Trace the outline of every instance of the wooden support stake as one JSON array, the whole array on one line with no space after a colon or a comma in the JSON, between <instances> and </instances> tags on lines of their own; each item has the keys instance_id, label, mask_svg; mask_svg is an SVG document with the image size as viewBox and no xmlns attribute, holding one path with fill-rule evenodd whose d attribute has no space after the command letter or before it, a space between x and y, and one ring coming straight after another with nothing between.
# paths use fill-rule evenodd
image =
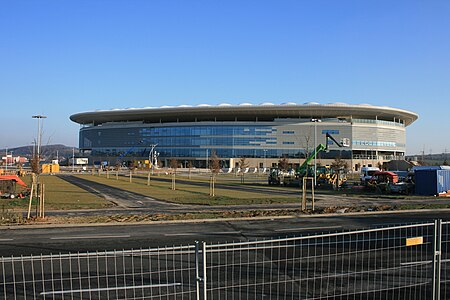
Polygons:
<instances>
[{"instance_id":1,"label":"wooden support stake","mask_svg":"<svg viewBox=\"0 0 450 300\"><path fill-rule=\"evenodd\" d=\"M35 196L36 198L36 217L38 217L39 210L40 206L38 205L40 205L39 192L40 188L39 181L36 184Z\"/></svg>"},{"instance_id":2,"label":"wooden support stake","mask_svg":"<svg viewBox=\"0 0 450 300\"><path fill-rule=\"evenodd\" d=\"M39 195L39 217L42 217L42 190L43 192L42 188L42 184L40 184Z\"/></svg>"},{"instance_id":3,"label":"wooden support stake","mask_svg":"<svg viewBox=\"0 0 450 300\"><path fill-rule=\"evenodd\" d=\"M29 202L28 210L27 219L30 219L31 213L32 200L33 198L34 188L35 184L33 183L32 182L31 188Z\"/></svg>"},{"instance_id":4,"label":"wooden support stake","mask_svg":"<svg viewBox=\"0 0 450 300\"><path fill-rule=\"evenodd\" d=\"M312 185L312 191L311 189L312 197L312 209L314 212L315 206L315 197L314 182L314 178L312 177L303 177L302 197L302 201L301 205L302 207L302 211L306 211L307 207L307 184L308 180L310 180Z\"/></svg>"},{"instance_id":5,"label":"wooden support stake","mask_svg":"<svg viewBox=\"0 0 450 300\"><path fill-rule=\"evenodd\" d=\"M176 190L176 182L175 175L176 177L175 173L172 173L172 190Z\"/></svg>"},{"instance_id":6,"label":"wooden support stake","mask_svg":"<svg viewBox=\"0 0 450 300\"><path fill-rule=\"evenodd\" d=\"M212 177L210 177L209 184L209 196L212 196Z\"/></svg>"},{"instance_id":7,"label":"wooden support stake","mask_svg":"<svg viewBox=\"0 0 450 300\"><path fill-rule=\"evenodd\" d=\"M302 194L302 198L301 207L302 211L306 211L306 179L304 176L303 181Z\"/></svg>"},{"instance_id":8,"label":"wooden support stake","mask_svg":"<svg viewBox=\"0 0 450 300\"><path fill-rule=\"evenodd\" d=\"M42 218L45 218L45 184L42 184Z\"/></svg>"}]
</instances>

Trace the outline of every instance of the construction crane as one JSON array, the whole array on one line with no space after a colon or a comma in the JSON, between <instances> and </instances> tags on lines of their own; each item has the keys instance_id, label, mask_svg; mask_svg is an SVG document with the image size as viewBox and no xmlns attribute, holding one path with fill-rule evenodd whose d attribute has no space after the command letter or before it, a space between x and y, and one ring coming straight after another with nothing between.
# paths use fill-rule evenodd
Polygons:
<instances>
[{"instance_id":1,"label":"construction crane","mask_svg":"<svg viewBox=\"0 0 450 300\"><path fill-rule=\"evenodd\" d=\"M332 136L328 133L326 133L326 141L325 145L321 144L318 145L314 151L310 156L306 158L302 165L296 170L296 174L303 176L307 174L308 168L309 163L316 157L318 153L323 151L327 152L330 150L328 149L329 143L329 139L333 142L339 147L348 147L348 142L344 138L343 142L339 142Z\"/></svg>"},{"instance_id":2,"label":"construction crane","mask_svg":"<svg viewBox=\"0 0 450 300\"><path fill-rule=\"evenodd\" d=\"M286 185L299 184L301 178L308 175L309 172L308 167L309 163L317 156L317 154L323 151L328 152L329 140L330 140L334 143L339 147L348 147L349 143L348 139L343 139L343 141L339 142L332 136L328 133L326 133L326 141L325 145L320 143L315 149L312 154L308 156L302 164L296 169L294 174L285 174L280 170L276 168L272 168L269 174L268 181L269 185L277 185L282 184Z\"/></svg>"}]
</instances>

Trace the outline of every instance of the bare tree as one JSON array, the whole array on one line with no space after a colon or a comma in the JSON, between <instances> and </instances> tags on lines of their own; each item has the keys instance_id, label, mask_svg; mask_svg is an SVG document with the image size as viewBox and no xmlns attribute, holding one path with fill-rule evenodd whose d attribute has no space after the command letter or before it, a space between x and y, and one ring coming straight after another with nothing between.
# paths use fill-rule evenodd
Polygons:
<instances>
[{"instance_id":1,"label":"bare tree","mask_svg":"<svg viewBox=\"0 0 450 300\"><path fill-rule=\"evenodd\" d=\"M349 166L347 161L340 158L341 157L336 157L332 164L331 165L331 169L333 170L335 179L333 185L333 189L338 189L340 186L342 182L344 182L345 175L348 173Z\"/></svg>"},{"instance_id":2,"label":"bare tree","mask_svg":"<svg viewBox=\"0 0 450 300\"><path fill-rule=\"evenodd\" d=\"M189 160L187 164L187 165L189 172L188 178L191 179L191 171L193 167L193 162Z\"/></svg>"},{"instance_id":3,"label":"bare tree","mask_svg":"<svg viewBox=\"0 0 450 300\"><path fill-rule=\"evenodd\" d=\"M215 185L216 177L219 172L221 168L221 162L215 151L213 150L211 154L210 161L211 176L210 183L210 196L214 197L215 195Z\"/></svg>"},{"instance_id":4,"label":"bare tree","mask_svg":"<svg viewBox=\"0 0 450 300\"><path fill-rule=\"evenodd\" d=\"M246 158L245 157L241 157L238 163L238 165L240 169L241 179L241 183L244 183L245 179L244 177L245 175L245 170L248 168L249 164Z\"/></svg>"},{"instance_id":5,"label":"bare tree","mask_svg":"<svg viewBox=\"0 0 450 300\"><path fill-rule=\"evenodd\" d=\"M169 167L172 168L172 186L171 188L172 190L176 190L176 173L178 166L178 161L176 159L172 158L169 162Z\"/></svg>"},{"instance_id":6,"label":"bare tree","mask_svg":"<svg viewBox=\"0 0 450 300\"><path fill-rule=\"evenodd\" d=\"M177 170L178 166L178 161L174 158L172 158L169 162L169 167L173 169L175 171Z\"/></svg>"},{"instance_id":7,"label":"bare tree","mask_svg":"<svg viewBox=\"0 0 450 300\"><path fill-rule=\"evenodd\" d=\"M348 162L339 157L336 157L332 164L331 163L331 167L335 172L338 171L342 171L345 173L349 172L348 171L349 165L348 167Z\"/></svg>"},{"instance_id":8,"label":"bare tree","mask_svg":"<svg viewBox=\"0 0 450 300\"><path fill-rule=\"evenodd\" d=\"M283 157L278 161L278 165L280 169L280 170L285 171L287 171L289 167L289 159L287 157Z\"/></svg>"},{"instance_id":9,"label":"bare tree","mask_svg":"<svg viewBox=\"0 0 450 300\"><path fill-rule=\"evenodd\" d=\"M32 158L30 163L32 171L32 173L36 174L40 174L41 172L39 157L38 157L36 153Z\"/></svg>"},{"instance_id":10,"label":"bare tree","mask_svg":"<svg viewBox=\"0 0 450 300\"><path fill-rule=\"evenodd\" d=\"M303 136L299 136L299 138L304 138L300 140L299 143L301 146L305 151L305 159L314 151L314 147L312 138L313 134L311 131L311 127L309 125L308 128L308 132Z\"/></svg>"}]
</instances>

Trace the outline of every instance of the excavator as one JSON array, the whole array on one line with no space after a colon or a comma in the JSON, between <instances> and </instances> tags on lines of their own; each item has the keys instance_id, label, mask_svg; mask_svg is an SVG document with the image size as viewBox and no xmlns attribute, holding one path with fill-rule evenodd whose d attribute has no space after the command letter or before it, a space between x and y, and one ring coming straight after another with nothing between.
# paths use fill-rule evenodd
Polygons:
<instances>
[{"instance_id":1,"label":"excavator","mask_svg":"<svg viewBox=\"0 0 450 300\"><path fill-rule=\"evenodd\" d=\"M329 139L339 147L349 147L347 140L342 141L344 142L339 142L332 136L328 133L326 133L326 144L319 144L310 156L308 156L302 164L293 172L289 172L287 173L282 171L277 168L272 168L269 174L268 181L269 185L293 185L300 186L303 176L314 176L314 169L309 166L311 162L317 155L319 153L323 151L328 152ZM331 175L323 175L321 176L329 177L332 182L337 180Z\"/></svg>"},{"instance_id":2,"label":"excavator","mask_svg":"<svg viewBox=\"0 0 450 300\"><path fill-rule=\"evenodd\" d=\"M17 197L19 198L23 198L27 195L28 191L29 193L27 185L16 175L1 175L0 178L0 197L2 198L6 198L13 199ZM17 191L16 186L17 184L23 187L22 191L18 192Z\"/></svg>"}]
</instances>

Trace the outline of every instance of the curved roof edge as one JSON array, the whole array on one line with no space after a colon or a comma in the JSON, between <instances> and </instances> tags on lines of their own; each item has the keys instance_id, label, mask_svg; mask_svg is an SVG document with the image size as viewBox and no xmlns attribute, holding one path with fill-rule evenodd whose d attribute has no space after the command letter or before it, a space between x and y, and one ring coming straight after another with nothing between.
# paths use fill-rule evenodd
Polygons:
<instances>
[{"instance_id":1,"label":"curved roof edge","mask_svg":"<svg viewBox=\"0 0 450 300\"><path fill-rule=\"evenodd\" d=\"M314 117L318 118L335 117L351 117L356 118L373 117L377 116L381 119L402 119L407 127L419 118L418 114L406 110L384 106L375 106L367 104L353 104L339 103L319 104L315 102L308 102L304 104L298 104L291 102L281 104L263 103L259 105L254 105L250 103L246 103L235 105L228 104L210 105L203 104L195 106L190 106L186 105L122 109L100 110L78 113L71 115L70 119L75 122L81 124L99 124L109 122L142 121L158 122L162 119L171 119L180 120L209 117L231 117L266 118L270 117L277 118L285 118Z\"/></svg>"}]
</instances>

